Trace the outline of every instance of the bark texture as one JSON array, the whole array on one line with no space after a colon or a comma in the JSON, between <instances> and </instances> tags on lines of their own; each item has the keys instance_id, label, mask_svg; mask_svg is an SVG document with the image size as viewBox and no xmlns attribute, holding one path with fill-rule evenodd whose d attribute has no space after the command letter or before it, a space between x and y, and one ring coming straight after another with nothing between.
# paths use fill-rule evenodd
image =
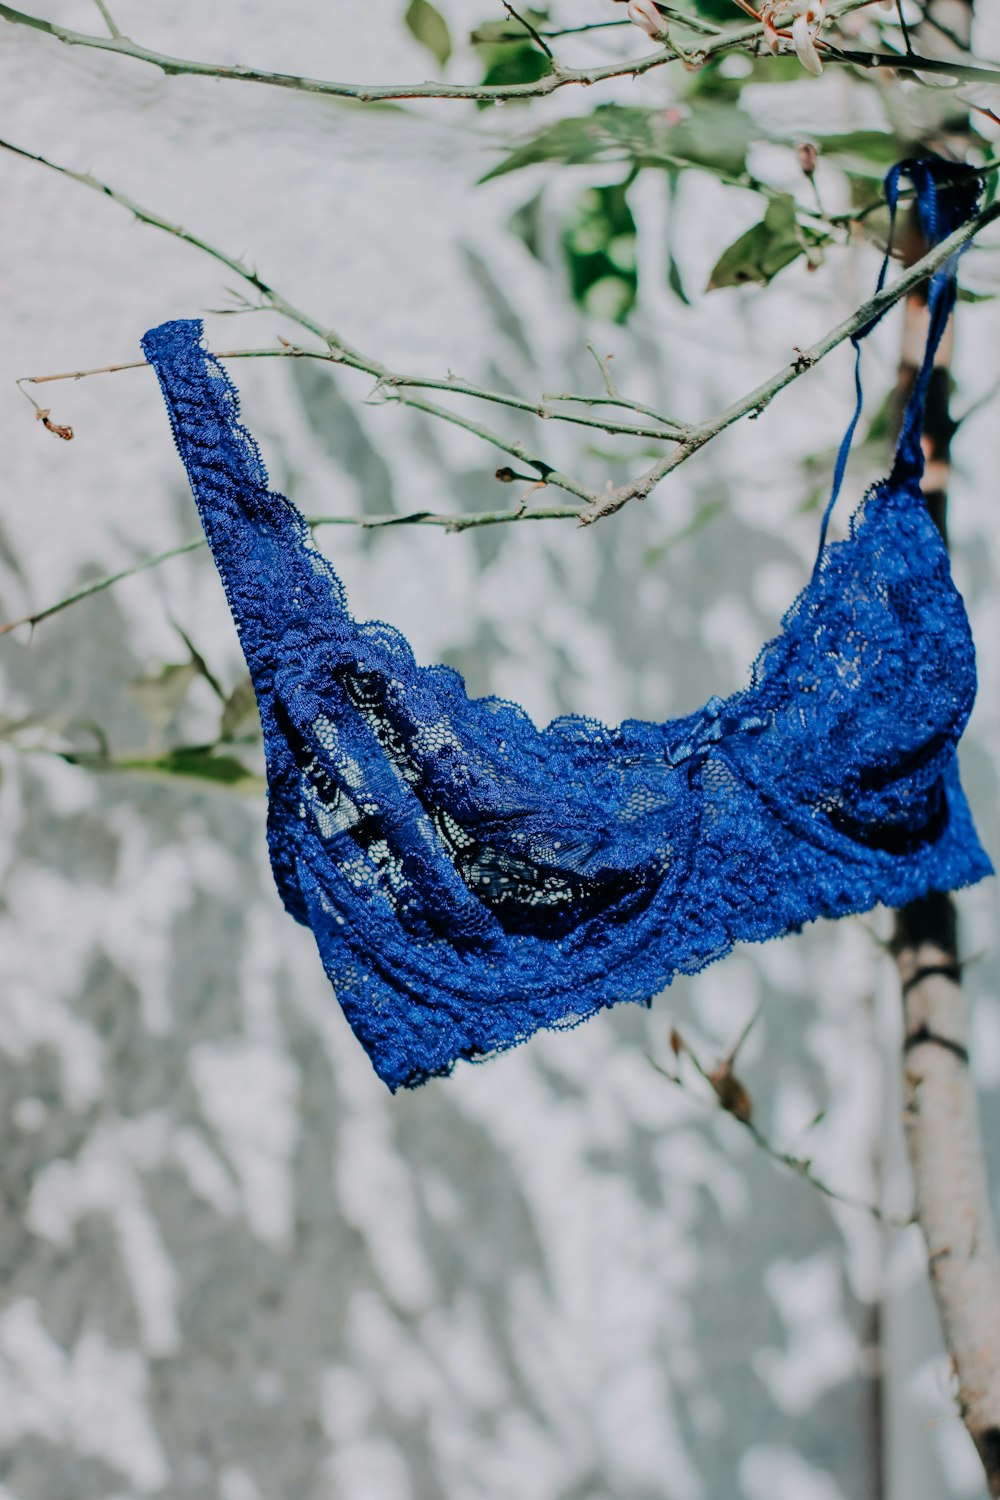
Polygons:
<instances>
[{"instance_id":1,"label":"bark texture","mask_svg":"<svg viewBox=\"0 0 1000 1500\"><path fill-rule=\"evenodd\" d=\"M931 1283L947 1350L951 1355L961 1416L982 1460L990 1496L1000 1498L1000 1261L974 1083L969 1068L966 1002L961 986L956 910L950 894L934 893L897 913L893 946L901 982L904 1017L903 1074L905 1133L913 1177L915 1212L926 1242ZM947 542L947 494L953 422L949 410L951 338L944 339L929 393L924 438L927 463L923 488L932 515ZM900 414L914 382L928 317L923 297L908 298L896 401ZM972 36L972 0L932 0L926 13L963 42ZM967 141L961 121L942 117L939 130L921 144L961 158ZM953 43L929 24L921 27L921 42L945 53ZM903 253L910 263L924 252L912 225Z\"/></svg>"},{"instance_id":2,"label":"bark texture","mask_svg":"<svg viewBox=\"0 0 1000 1500\"><path fill-rule=\"evenodd\" d=\"M904 1122L914 1184L916 1214L925 1237L931 1281L946 1346L952 1357L962 1418L981 1456L991 1496L1000 1496L1000 1260L987 1181L975 1090L969 1069L965 998L960 985L954 903L947 894L935 894L898 912L895 943L904 1005Z\"/></svg>"}]
</instances>

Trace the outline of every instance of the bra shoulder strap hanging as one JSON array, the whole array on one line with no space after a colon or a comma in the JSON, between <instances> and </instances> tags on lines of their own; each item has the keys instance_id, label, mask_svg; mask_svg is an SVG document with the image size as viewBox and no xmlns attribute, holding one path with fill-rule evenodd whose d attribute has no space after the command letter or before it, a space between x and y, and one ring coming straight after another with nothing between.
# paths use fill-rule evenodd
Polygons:
<instances>
[{"instance_id":1,"label":"bra shoulder strap hanging","mask_svg":"<svg viewBox=\"0 0 1000 1500\"><path fill-rule=\"evenodd\" d=\"M876 297L884 287L893 246L901 178L908 177L914 187L917 212L925 240L933 247L967 221L979 206L980 178L974 169L936 157L900 162L885 177L884 187L890 218L888 245L874 290ZM893 484L917 483L925 467L921 440L926 399L937 351L951 315L957 295L957 265L960 253L949 258L931 277L928 292L929 324L923 360L905 410L889 482ZM886 308L850 337L855 351L856 406L837 455L830 497L821 520L817 567L825 546L829 523L841 488L852 443L861 416L863 404L861 369L862 342L885 316Z\"/></svg>"}]
</instances>

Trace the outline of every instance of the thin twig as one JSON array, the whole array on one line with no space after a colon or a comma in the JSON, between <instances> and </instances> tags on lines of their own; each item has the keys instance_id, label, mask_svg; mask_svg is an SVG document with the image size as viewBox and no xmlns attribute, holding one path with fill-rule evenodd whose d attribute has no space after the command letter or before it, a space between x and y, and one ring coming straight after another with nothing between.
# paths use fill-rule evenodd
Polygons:
<instances>
[{"instance_id":1,"label":"thin twig","mask_svg":"<svg viewBox=\"0 0 1000 1500\"><path fill-rule=\"evenodd\" d=\"M579 515L580 524L589 524L617 511L634 499L645 499L665 477L736 421L747 415L761 413L779 391L797 379L858 330L872 322L1000 216L1000 200L971 219L900 276L892 285L862 306L810 348L797 352L795 360L711 420L689 429L671 453L635 480L604 492L594 492L527 451L523 444L512 442L440 405L398 391L394 399L466 429L536 470L540 479L585 501ZM175 236L230 268L255 288L270 306L323 340L339 362L373 375L377 381L391 381L393 373L350 346L339 335L293 305L245 263L144 208L89 173L80 173L0 139L0 146L112 198L141 221ZM995 161L982 171L995 169Z\"/></svg>"},{"instance_id":2,"label":"thin twig","mask_svg":"<svg viewBox=\"0 0 1000 1500\"><path fill-rule=\"evenodd\" d=\"M957 32L943 23L925 6L922 11L919 26L928 26L948 41L962 54L967 54L967 42L962 39Z\"/></svg>"},{"instance_id":3,"label":"thin twig","mask_svg":"<svg viewBox=\"0 0 1000 1500\"><path fill-rule=\"evenodd\" d=\"M619 487L597 493L555 469L520 443L512 442L442 406L397 390L393 399L465 429L534 469L540 481L574 495L585 503L573 512L581 524L589 524L617 511L635 499L645 499L664 478L741 417L762 412L779 391L797 379L858 330L872 322L1000 216L1000 200L977 215L901 275L891 286L863 305L809 349L797 351L794 361L710 420L686 430L671 453L635 479ZM378 382L392 384L392 373L345 342L339 335L293 305L245 263L139 205L89 173L80 173L0 139L0 147L78 182L119 203L141 221L181 239L236 272L256 290L270 307L313 333L327 345L334 361L373 375ZM601 404L620 404L622 397L597 398ZM629 408L641 414L650 410L628 401ZM995 160L980 171L997 169Z\"/></svg>"},{"instance_id":4,"label":"thin twig","mask_svg":"<svg viewBox=\"0 0 1000 1500\"><path fill-rule=\"evenodd\" d=\"M523 522L553 520L564 521L578 518L580 508L576 506L555 506L530 508L521 503L514 509L451 514L427 511L363 516L313 516L305 518L309 527L343 526L366 530L379 530L407 526L427 526L455 534L477 528ZM49 606L0 625L0 637L23 626L32 627L78 603L110 588L118 583L162 564L174 558L197 550L207 545L205 537L199 536L140 560L122 569L83 586Z\"/></svg>"},{"instance_id":5,"label":"thin twig","mask_svg":"<svg viewBox=\"0 0 1000 1500\"><path fill-rule=\"evenodd\" d=\"M745 416L762 412L778 392L800 377L840 344L875 320L927 278L984 229L1000 217L1000 201L976 215L899 276L892 284L863 305L809 348L800 350L793 362L709 421L699 425L667 456L634 481L607 492L585 508L580 524L588 524L614 513L633 500L645 499L665 477L728 427Z\"/></svg>"},{"instance_id":6,"label":"thin twig","mask_svg":"<svg viewBox=\"0 0 1000 1500\"><path fill-rule=\"evenodd\" d=\"M155 555L142 559L126 568L80 588L52 605L35 612L0 625L0 637L24 625L34 627L44 620L95 594L103 591L125 579L157 566L175 557L195 550L206 544L205 537L192 539Z\"/></svg>"},{"instance_id":7,"label":"thin twig","mask_svg":"<svg viewBox=\"0 0 1000 1500\"><path fill-rule=\"evenodd\" d=\"M680 1072L680 1055L687 1055L699 1076L711 1088L711 1102L698 1092L694 1096L709 1102L736 1121L747 1133L757 1147L775 1163L792 1171L828 1199L865 1212L881 1223L897 1228L908 1228L912 1222L911 1218L899 1218L886 1215L878 1205L839 1191L813 1172L811 1159L780 1150L754 1122L750 1114L727 1104L724 1090L718 1086L718 1073L714 1076L701 1062L688 1043L674 1032L674 1047L678 1062L677 1071L671 1071L647 1055L647 1061L659 1074L677 1087L691 1093ZM734 1058L746 1033L727 1054L727 1060ZM757 1019L755 1013L750 1025Z\"/></svg>"},{"instance_id":8,"label":"thin twig","mask_svg":"<svg viewBox=\"0 0 1000 1500\"><path fill-rule=\"evenodd\" d=\"M689 429L687 425L655 414L650 409L622 399L613 404L651 417L657 425L622 422L607 417L578 415L560 411L550 403L556 400L594 405L610 404L584 395L544 397L537 401L477 386L452 376L445 378L390 373L378 380L369 402L384 393L391 402L399 389L426 389L452 393L503 406L541 419L589 427L611 435L624 435L664 441L682 438ZM285 344L279 348L242 349L213 352L213 357L220 360L280 358L305 359L353 367L337 353ZM148 368L147 361L139 360L70 371L19 377L16 384L37 409L37 405L22 387L66 380L76 381L94 376Z\"/></svg>"},{"instance_id":9,"label":"thin twig","mask_svg":"<svg viewBox=\"0 0 1000 1500\"><path fill-rule=\"evenodd\" d=\"M605 396L595 396L572 393L544 393L542 399L543 403L556 402L582 404L590 407L611 406L627 409L648 417L664 429L676 427L676 437L685 437L691 430L690 425L678 423L653 408L628 398Z\"/></svg>"},{"instance_id":10,"label":"thin twig","mask_svg":"<svg viewBox=\"0 0 1000 1500\"><path fill-rule=\"evenodd\" d=\"M983 410L989 407L1000 393L1000 379L992 384L984 394L972 402L961 415L953 419L953 437L959 428L966 424Z\"/></svg>"},{"instance_id":11,"label":"thin twig","mask_svg":"<svg viewBox=\"0 0 1000 1500\"><path fill-rule=\"evenodd\" d=\"M665 18L673 23L681 25L702 35L709 36L718 36L726 34L727 28L666 4L661 3L657 0L656 7ZM845 14L842 9L837 14Z\"/></svg>"},{"instance_id":12,"label":"thin twig","mask_svg":"<svg viewBox=\"0 0 1000 1500\"><path fill-rule=\"evenodd\" d=\"M508 0L502 0L503 6L509 17L518 23L538 46L548 59L554 70L558 71L559 66L552 50L542 36L528 20L517 12Z\"/></svg>"},{"instance_id":13,"label":"thin twig","mask_svg":"<svg viewBox=\"0 0 1000 1500\"><path fill-rule=\"evenodd\" d=\"M580 394L561 396L544 396L537 402L471 385L452 378L444 380L425 377L394 375L381 382L378 389L420 388L447 391L506 406L540 418L596 428L607 433L665 440L681 439L690 429L688 425L656 413L650 408L625 398L614 400L616 406L650 417L656 426L622 422L604 417L582 417L555 409L550 403L556 401L593 405L611 404Z\"/></svg>"},{"instance_id":14,"label":"thin twig","mask_svg":"<svg viewBox=\"0 0 1000 1500\"><path fill-rule=\"evenodd\" d=\"M586 346L588 351L592 356L597 364L602 376L608 398L616 403L620 397L611 369L610 362L613 356L602 357L597 351L593 342L588 341Z\"/></svg>"},{"instance_id":15,"label":"thin twig","mask_svg":"<svg viewBox=\"0 0 1000 1500\"><path fill-rule=\"evenodd\" d=\"M23 382L17 381L18 388L33 407L36 419L49 431L62 440L72 440L74 435L72 427L52 422L50 409L42 407L28 392L23 389Z\"/></svg>"},{"instance_id":16,"label":"thin twig","mask_svg":"<svg viewBox=\"0 0 1000 1500\"><path fill-rule=\"evenodd\" d=\"M232 270L254 288L271 308L307 330L326 344L336 362L372 375L379 382L391 382L393 373L380 362L364 355L345 340L334 330L325 326L287 300L250 266L141 205L89 173L76 171L0 138L0 147L92 189L127 209L138 220L173 236L197 249ZM540 456L530 453L524 444L510 441L501 435L447 408L399 390L394 397L400 404L423 411L470 432L502 451L529 465L545 483L587 501L595 499L596 493L571 477L562 473Z\"/></svg>"},{"instance_id":17,"label":"thin twig","mask_svg":"<svg viewBox=\"0 0 1000 1500\"><path fill-rule=\"evenodd\" d=\"M539 39L559 40L565 37L586 33L614 29L622 29L630 25L630 21L624 20L593 22L571 27L565 27L543 30L536 30L534 34ZM488 39L490 45L505 44L523 45L523 39L515 33L495 36L490 35ZM474 44L487 39L473 32L469 40Z\"/></svg>"},{"instance_id":18,"label":"thin twig","mask_svg":"<svg viewBox=\"0 0 1000 1500\"><path fill-rule=\"evenodd\" d=\"M904 41L905 49L907 54L912 57L914 52L911 39L909 28L905 18L903 4L903 0L896 0L896 10Z\"/></svg>"},{"instance_id":19,"label":"thin twig","mask_svg":"<svg viewBox=\"0 0 1000 1500\"><path fill-rule=\"evenodd\" d=\"M1000 84L1000 67L956 62L949 58L930 57L910 52L864 50L840 47L833 43L824 41L824 60L846 64L866 70L888 69L892 71L915 72L942 75L964 81Z\"/></svg>"},{"instance_id":20,"label":"thin twig","mask_svg":"<svg viewBox=\"0 0 1000 1500\"><path fill-rule=\"evenodd\" d=\"M96 4L112 38L119 38L121 34L120 30L112 17L104 0L94 0Z\"/></svg>"}]
</instances>

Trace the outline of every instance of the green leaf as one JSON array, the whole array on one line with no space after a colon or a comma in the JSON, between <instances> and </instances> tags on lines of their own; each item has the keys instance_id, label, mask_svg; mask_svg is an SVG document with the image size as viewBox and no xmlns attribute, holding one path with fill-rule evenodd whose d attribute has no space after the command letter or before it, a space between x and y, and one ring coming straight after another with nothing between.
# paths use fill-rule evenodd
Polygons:
<instances>
[{"instance_id":1,"label":"green leaf","mask_svg":"<svg viewBox=\"0 0 1000 1500\"><path fill-rule=\"evenodd\" d=\"M257 787L262 785L261 779L248 770L235 756L219 754L214 746L176 748L156 758L113 761L106 765L109 770L117 769L193 779L231 788L244 783Z\"/></svg>"},{"instance_id":2,"label":"green leaf","mask_svg":"<svg viewBox=\"0 0 1000 1500\"><path fill-rule=\"evenodd\" d=\"M694 8L697 14L708 20L721 24L742 19L739 15L732 0L694 0Z\"/></svg>"},{"instance_id":3,"label":"green leaf","mask_svg":"<svg viewBox=\"0 0 1000 1500\"><path fill-rule=\"evenodd\" d=\"M220 724L220 735L222 740L229 741L248 735L257 736L261 730L255 694L251 678L247 674L237 685L225 701Z\"/></svg>"},{"instance_id":4,"label":"green leaf","mask_svg":"<svg viewBox=\"0 0 1000 1500\"><path fill-rule=\"evenodd\" d=\"M512 233L520 239L534 258L538 260L542 260L542 193L538 192L512 214L508 221L508 225Z\"/></svg>"},{"instance_id":5,"label":"green leaf","mask_svg":"<svg viewBox=\"0 0 1000 1500\"><path fill-rule=\"evenodd\" d=\"M668 257L668 285L671 290L685 306L690 306L691 302L684 286L680 270L674 255L670 253Z\"/></svg>"},{"instance_id":6,"label":"green leaf","mask_svg":"<svg viewBox=\"0 0 1000 1500\"><path fill-rule=\"evenodd\" d=\"M798 224L795 202L791 195L783 194L770 201L763 220L741 235L719 258L710 275L707 290L752 283L767 284L783 269L804 254L815 257L824 237Z\"/></svg>"},{"instance_id":7,"label":"green leaf","mask_svg":"<svg viewBox=\"0 0 1000 1500\"><path fill-rule=\"evenodd\" d=\"M266 781L243 765L235 756L219 753L216 745L179 747L158 756L127 756L116 760L103 753L95 754L67 750L54 752L67 763L102 773L120 772L160 781L180 779L185 781L202 782L211 787L258 795L266 790Z\"/></svg>"},{"instance_id":8,"label":"green leaf","mask_svg":"<svg viewBox=\"0 0 1000 1500\"><path fill-rule=\"evenodd\" d=\"M239 760L232 756L217 754L212 747L200 748L182 747L167 753L156 762L158 768L174 775L189 776L230 785L246 779L249 773Z\"/></svg>"},{"instance_id":9,"label":"green leaf","mask_svg":"<svg viewBox=\"0 0 1000 1500\"><path fill-rule=\"evenodd\" d=\"M687 294L675 253L675 230L678 222L677 203L680 172L672 171L668 177L669 213L667 227L667 276L668 286L684 305L691 306L690 300Z\"/></svg>"},{"instance_id":10,"label":"green leaf","mask_svg":"<svg viewBox=\"0 0 1000 1500\"><path fill-rule=\"evenodd\" d=\"M619 323L625 321L636 299L638 283L636 264L636 225L626 198L631 178L620 184L587 190L578 200L564 232L563 239L573 299L590 315Z\"/></svg>"},{"instance_id":11,"label":"green leaf","mask_svg":"<svg viewBox=\"0 0 1000 1500\"><path fill-rule=\"evenodd\" d=\"M722 513L725 508L725 502L720 500L711 500L699 506L686 524L660 542L654 544L646 549L643 558L644 565L648 567L655 566L677 545L695 536L704 527Z\"/></svg>"},{"instance_id":12,"label":"green leaf","mask_svg":"<svg viewBox=\"0 0 1000 1500\"><path fill-rule=\"evenodd\" d=\"M696 102L687 113L606 105L585 116L562 119L525 141L480 180L485 181L534 164L557 161L574 166L599 161L626 161L637 167L650 167L676 171L695 167L727 175L737 175L745 169L747 145L761 133L743 110L709 100Z\"/></svg>"},{"instance_id":13,"label":"green leaf","mask_svg":"<svg viewBox=\"0 0 1000 1500\"><path fill-rule=\"evenodd\" d=\"M214 693L220 700L224 700L224 694L222 689L207 663L186 632L176 621L172 621L173 626L189 651L191 663L199 675L204 678Z\"/></svg>"},{"instance_id":14,"label":"green leaf","mask_svg":"<svg viewBox=\"0 0 1000 1500\"><path fill-rule=\"evenodd\" d=\"M518 147L480 180L484 182L540 162L559 161L569 164L579 164L599 160L607 148L607 138L596 115L558 121Z\"/></svg>"},{"instance_id":15,"label":"green leaf","mask_svg":"<svg viewBox=\"0 0 1000 1500\"><path fill-rule=\"evenodd\" d=\"M433 55L440 67L444 68L452 54L452 44L448 26L444 18L430 0L410 0L405 16L405 23L412 36Z\"/></svg>"},{"instance_id":16,"label":"green leaf","mask_svg":"<svg viewBox=\"0 0 1000 1500\"><path fill-rule=\"evenodd\" d=\"M170 723L182 707L192 683L200 673L193 660L183 663L167 663L159 671L139 677L132 685L131 691L140 708L152 725L161 730Z\"/></svg>"},{"instance_id":17,"label":"green leaf","mask_svg":"<svg viewBox=\"0 0 1000 1500\"><path fill-rule=\"evenodd\" d=\"M476 47L484 66L483 85L502 87L534 82L551 73L551 60L533 41L523 25L512 17L483 23L472 32L470 40ZM526 21L535 27L543 26L549 17L545 11L529 9L521 13ZM478 101L478 109L489 108L489 101Z\"/></svg>"},{"instance_id":18,"label":"green leaf","mask_svg":"<svg viewBox=\"0 0 1000 1500\"><path fill-rule=\"evenodd\" d=\"M739 60L747 62L747 73L738 75L732 70L732 53L727 59L726 55L711 57L705 65L681 81L681 96L687 101L710 100L716 103L737 104L745 84L752 79L753 66L743 54L738 54ZM729 67L722 66L728 61Z\"/></svg>"},{"instance_id":19,"label":"green leaf","mask_svg":"<svg viewBox=\"0 0 1000 1500\"><path fill-rule=\"evenodd\" d=\"M549 58L528 41L522 45L511 45L490 49L496 53L495 59L488 62L483 81L484 85L506 87L518 84L534 82L552 72ZM490 107L488 101L480 101L480 108Z\"/></svg>"},{"instance_id":20,"label":"green leaf","mask_svg":"<svg viewBox=\"0 0 1000 1500\"><path fill-rule=\"evenodd\" d=\"M867 129L813 137L823 157L836 159L839 165L859 178L881 181L889 167L906 154L906 143L892 132Z\"/></svg>"}]
</instances>

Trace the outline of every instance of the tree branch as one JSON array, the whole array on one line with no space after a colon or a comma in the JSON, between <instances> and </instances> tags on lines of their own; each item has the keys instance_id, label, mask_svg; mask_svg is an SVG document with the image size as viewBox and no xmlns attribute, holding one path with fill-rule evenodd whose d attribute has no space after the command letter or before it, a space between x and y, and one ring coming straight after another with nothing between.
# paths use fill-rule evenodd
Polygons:
<instances>
[{"instance_id":1,"label":"tree branch","mask_svg":"<svg viewBox=\"0 0 1000 1500\"><path fill-rule=\"evenodd\" d=\"M950 894L934 892L896 912L892 949L900 977L904 1027L903 1062L904 1127L914 1186L916 1215L925 1239L931 1285L956 1380L959 1412L979 1454L991 1497L1000 1497L1000 1262L975 1089L969 1066L966 1006L961 984L956 909ZM950 344L943 344L928 389L922 437L927 458L922 484L929 512L947 542L947 503L951 442L956 426L950 414ZM917 294L907 300L902 352L894 401L897 428L914 384L926 333L926 299ZM963 31L948 38L950 46L965 47L971 35L972 0L953 15ZM914 222L903 245L907 259L915 259L927 244ZM968 127L950 120L951 148L960 156L968 147Z\"/></svg>"},{"instance_id":2,"label":"tree branch","mask_svg":"<svg viewBox=\"0 0 1000 1500\"><path fill-rule=\"evenodd\" d=\"M95 0L95 3L108 28L109 33L112 38L119 38L121 33L108 8L104 0Z\"/></svg>"},{"instance_id":3,"label":"tree branch","mask_svg":"<svg viewBox=\"0 0 1000 1500\"><path fill-rule=\"evenodd\" d=\"M509 17L516 21L536 44L548 59L554 71L560 73L561 69L552 50L548 45L542 34L506 0L500 0Z\"/></svg>"},{"instance_id":4,"label":"tree branch","mask_svg":"<svg viewBox=\"0 0 1000 1500\"><path fill-rule=\"evenodd\" d=\"M1000 217L1000 201L981 212L913 264L888 287L871 299L814 344L798 352L795 360L712 419L693 428L671 453L635 480L608 492L586 506L580 519L585 526L616 512L633 500L646 498L665 477L723 431L743 417L761 413L778 392L794 381L852 335L880 316L909 293L984 229Z\"/></svg>"},{"instance_id":5,"label":"tree branch","mask_svg":"<svg viewBox=\"0 0 1000 1500\"><path fill-rule=\"evenodd\" d=\"M109 37L75 31L0 3L0 20L41 31L65 45L115 53L158 68L167 76L189 75L261 84L321 96L353 99L363 103L425 98L470 100L484 102L545 96L571 84L592 85L617 76L638 77L673 60L673 53L665 47L638 59L620 60L589 69L565 69L529 82L503 85L454 85L437 82L391 85L360 85L247 67L176 58L121 36ZM762 32L759 26L740 28L714 50L743 45Z\"/></svg>"},{"instance_id":6,"label":"tree branch","mask_svg":"<svg viewBox=\"0 0 1000 1500\"><path fill-rule=\"evenodd\" d=\"M334 330L323 325L290 302L241 259L230 255L134 201L88 173L75 171L0 138L0 147L101 193L129 211L137 220L167 233L201 251L233 271L255 289L269 307L312 333L327 345L334 362L362 371L391 386L393 373L380 362L366 356L349 344ZM422 411L471 432L493 446L533 468L543 482L586 501L596 499L595 493L570 476L563 474L541 457L530 453L523 443L509 441L501 435L446 408L400 390L392 397L401 404Z\"/></svg>"},{"instance_id":7,"label":"tree branch","mask_svg":"<svg viewBox=\"0 0 1000 1500\"><path fill-rule=\"evenodd\" d=\"M0 18L13 25L21 25L42 32L65 45L109 52L154 66L167 76L196 76L259 84L327 97L349 98L364 103L429 98L488 102L546 96L569 85L592 85L617 77L639 77L678 59L678 51L671 43L637 59L617 60L593 68L573 69L558 67L538 80L502 85L462 85L437 82L378 85L353 84L261 69L178 58L143 45L119 34L107 36L78 32L0 2ZM830 47L830 58L859 67L947 73L971 81L997 81L997 70L974 65L944 63L939 59L854 50L848 53ZM764 30L759 23L724 31L706 39L695 53L684 55L688 66L701 66L713 56L735 49L755 52ZM875 2L871 0L847 0L831 12L831 20Z\"/></svg>"},{"instance_id":8,"label":"tree branch","mask_svg":"<svg viewBox=\"0 0 1000 1500\"><path fill-rule=\"evenodd\" d=\"M528 508L523 502L517 506L501 510L453 514L426 511L368 516L306 516L307 525L313 529L329 526L344 526L367 530L380 530L403 526L426 526L456 533L483 527L532 521L577 519L580 511L579 506L553 506ZM0 637L24 626L35 626L72 606L108 589L122 581L207 545L206 538L202 535L140 560L120 570L85 585L47 607L0 625Z\"/></svg>"},{"instance_id":9,"label":"tree branch","mask_svg":"<svg viewBox=\"0 0 1000 1500\"><path fill-rule=\"evenodd\" d=\"M815 1174L811 1159L784 1151L775 1145L754 1121L752 1100L733 1070L737 1053L756 1017L754 1016L742 1035L716 1068L710 1071L691 1048L690 1043L675 1030L670 1041L676 1061L674 1072L650 1057L646 1059L656 1071L674 1085L688 1092L693 1092L685 1082L680 1069L681 1058L687 1056L701 1079L710 1087L714 1104L743 1127L757 1148L778 1165L789 1169L824 1196L843 1205L862 1210L890 1228L907 1228L913 1220L887 1216L878 1205L839 1191Z\"/></svg>"},{"instance_id":10,"label":"tree branch","mask_svg":"<svg viewBox=\"0 0 1000 1500\"><path fill-rule=\"evenodd\" d=\"M559 471L526 448L445 407L408 393L407 385L451 391L505 404L541 416L539 404L459 382L398 375L351 346L333 329L326 327L286 299L250 266L141 205L89 173L78 172L0 138L0 147L103 194L128 210L137 220L178 238L235 272L258 292L267 306L319 337L327 347L330 361L370 374L398 402L465 429L535 470L540 482L564 490L583 502L581 507L562 508L560 515L575 517L584 526L616 512L633 499L645 499L665 477L743 416L760 414L780 390L795 381L841 343L897 302L1000 215L1000 200L981 212L904 272L892 285L863 305L810 348L797 351L794 361L710 420L688 428L618 394L605 361L597 357L608 394L596 398L574 395L544 398L542 408L555 401L594 405L627 407L661 424L661 434L644 429L638 435L668 438L668 423L679 436L676 448L645 473L619 487L597 492ZM327 357L293 350L297 357ZM84 372L71 372L63 378L80 378ZM999 163L993 161L981 170L995 170ZM572 415L564 412L558 419L571 422ZM504 511L504 520L518 518ZM38 383L47 377L27 377Z\"/></svg>"},{"instance_id":11,"label":"tree branch","mask_svg":"<svg viewBox=\"0 0 1000 1500\"><path fill-rule=\"evenodd\" d=\"M680 439L690 431L689 426L656 413L652 409L624 398L609 402L583 394L547 395L536 401L478 386L453 375L446 378L389 373L378 379L369 403L383 393L391 402L400 389L422 389L442 391L500 405L546 420L593 428L610 435L623 435L663 441ZM213 351L215 358L221 360L280 358L311 360L360 368L337 353L283 343L283 347ZM65 372L19 377L16 383L20 388L65 380L76 381L94 376L147 368L146 360L139 360ZM578 403L594 407L611 404L649 416L657 425L623 422L605 416L584 416L558 410L554 402Z\"/></svg>"}]
</instances>

